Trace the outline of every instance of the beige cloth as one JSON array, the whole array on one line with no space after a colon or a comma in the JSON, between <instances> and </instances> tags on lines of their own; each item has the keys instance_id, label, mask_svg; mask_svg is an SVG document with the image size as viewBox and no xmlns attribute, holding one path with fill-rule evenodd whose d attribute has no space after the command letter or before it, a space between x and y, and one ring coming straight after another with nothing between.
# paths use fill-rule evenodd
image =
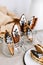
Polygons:
<instances>
[{"instance_id":1,"label":"beige cloth","mask_svg":"<svg viewBox=\"0 0 43 65\"><path fill-rule=\"evenodd\" d=\"M5 30L7 30L11 33L13 25L14 25L14 23L7 24L7 23L14 21L15 18L19 19L20 18L16 16L15 13L14 13L10 11L4 6L0 6L0 23L1 31L0 32L5 32ZM5 25L6 23L7 25Z\"/></svg>"},{"instance_id":2,"label":"beige cloth","mask_svg":"<svg viewBox=\"0 0 43 65\"><path fill-rule=\"evenodd\" d=\"M0 6L0 11L5 14L7 14L7 8L4 6Z\"/></svg>"},{"instance_id":3,"label":"beige cloth","mask_svg":"<svg viewBox=\"0 0 43 65\"><path fill-rule=\"evenodd\" d=\"M9 16L5 14L4 15L1 11L0 14L0 26L3 25L4 25L10 21L13 21L13 19Z\"/></svg>"},{"instance_id":4,"label":"beige cloth","mask_svg":"<svg viewBox=\"0 0 43 65\"><path fill-rule=\"evenodd\" d=\"M4 6L0 6L0 27L3 23L3 25L9 22L14 20L15 18L19 19L19 17L13 12L12 12L9 10Z\"/></svg>"},{"instance_id":5,"label":"beige cloth","mask_svg":"<svg viewBox=\"0 0 43 65\"><path fill-rule=\"evenodd\" d=\"M10 23L12 24L7 24L6 26L2 25L4 26L1 26L1 32L5 32L6 29L10 34L11 34L14 23Z\"/></svg>"},{"instance_id":6,"label":"beige cloth","mask_svg":"<svg viewBox=\"0 0 43 65\"><path fill-rule=\"evenodd\" d=\"M19 20L19 18L15 13L11 11L7 8L4 6L0 6L0 10L2 13L12 17L14 20L14 18L18 18Z\"/></svg>"}]
</instances>

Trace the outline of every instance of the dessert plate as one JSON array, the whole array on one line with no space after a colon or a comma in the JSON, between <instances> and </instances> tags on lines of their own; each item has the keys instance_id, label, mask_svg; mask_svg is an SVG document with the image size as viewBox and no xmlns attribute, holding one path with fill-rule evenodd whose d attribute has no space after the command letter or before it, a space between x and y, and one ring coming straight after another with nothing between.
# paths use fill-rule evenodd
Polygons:
<instances>
[{"instance_id":1,"label":"dessert plate","mask_svg":"<svg viewBox=\"0 0 43 65\"><path fill-rule=\"evenodd\" d=\"M23 61L24 63L24 65L40 65L38 62L33 60L30 55L30 50L33 50L35 48L32 48L27 51L26 52L24 55Z\"/></svg>"}]
</instances>

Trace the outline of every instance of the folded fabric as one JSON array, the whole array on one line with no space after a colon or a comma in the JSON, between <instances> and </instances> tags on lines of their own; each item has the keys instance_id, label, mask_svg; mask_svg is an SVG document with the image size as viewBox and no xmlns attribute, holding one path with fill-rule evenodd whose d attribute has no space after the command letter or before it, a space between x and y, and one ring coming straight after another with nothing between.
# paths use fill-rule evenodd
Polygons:
<instances>
[{"instance_id":1,"label":"folded fabric","mask_svg":"<svg viewBox=\"0 0 43 65\"><path fill-rule=\"evenodd\" d=\"M3 14L0 10L0 26L3 25L4 25L10 21L13 21L13 19L9 16L5 14Z\"/></svg>"},{"instance_id":2,"label":"folded fabric","mask_svg":"<svg viewBox=\"0 0 43 65\"><path fill-rule=\"evenodd\" d=\"M5 32L6 29L10 34L12 31L12 30L14 23L12 23L10 24L5 25L7 26L3 25L1 27L1 32Z\"/></svg>"},{"instance_id":3,"label":"folded fabric","mask_svg":"<svg viewBox=\"0 0 43 65\"><path fill-rule=\"evenodd\" d=\"M14 20L14 18L18 18L19 20L19 18L15 13L11 11L5 6L0 6L0 10L2 13L7 15L13 18Z\"/></svg>"}]
</instances>

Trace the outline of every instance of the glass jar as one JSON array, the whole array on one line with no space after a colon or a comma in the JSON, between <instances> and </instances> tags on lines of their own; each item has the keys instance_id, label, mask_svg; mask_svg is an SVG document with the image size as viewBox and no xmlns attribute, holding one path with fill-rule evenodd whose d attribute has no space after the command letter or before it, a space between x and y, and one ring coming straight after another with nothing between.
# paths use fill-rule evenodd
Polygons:
<instances>
[{"instance_id":1,"label":"glass jar","mask_svg":"<svg viewBox=\"0 0 43 65\"><path fill-rule=\"evenodd\" d=\"M0 52L2 52L2 49L3 39L4 38L0 37Z\"/></svg>"},{"instance_id":2,"label":"glass jar","mask_svg":"<svg viewBox=\"0 0 43 65\"><path fill-rule=\"evenodd\" d=\"M0 37L0 43L3 43L3 39L4 38Z\"/></svg>"},{"instance_id":3,"label":"glass jar","mask_svg":"<svg viewBox=\"0 0 43 65\"><path fill-rule=\"evenodd\" d=\"M13 42L11 43L6 43L3 39L2 49L2 53L6 56L10 57L14 55L14 43Z\"/></svg>"},{"instance_id":4,"label":"glass jar","mask_svg":"<svg viewBox=\"0 0 43 65\"><path fill-rule=\"evenodd\" d=\"M27 37L30 42L32 42L33 41L33 37L32 30L29 28L27 31Z\"/></svg>"}]
</instances>

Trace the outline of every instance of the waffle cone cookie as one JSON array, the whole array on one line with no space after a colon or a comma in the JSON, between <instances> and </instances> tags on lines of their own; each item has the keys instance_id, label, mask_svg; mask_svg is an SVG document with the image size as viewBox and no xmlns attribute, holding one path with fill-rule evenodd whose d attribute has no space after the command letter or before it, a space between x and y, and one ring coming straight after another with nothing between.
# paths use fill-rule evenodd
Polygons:
<instances>
[{"instance_id":1,"label":"waffle cone cookie","mask_svg":"<svg viewBox=\"0 0 43 65\"><path fill-rule=\"evenodd\" d=\"M39 44L36 44L39 46L43 48L43 46Z\"/></svg>"},{"instance_id":2,"label":"waffle cone cookie","mask_svg":"<svg viewBox=\"0 0 43 65\"><path fill-rule=\"evenodd\" d=\"M20 28L19 24L14 24L13 28L12 29L12 35L14 43L15 43L19 42L20 38Z\"/></svg>"},{"instance_id":3,"label":"waffle cone cookie","mask_svg":"<svg viewBox=\"0 0 43 65\"><path fill-rule=\"evenodd\" d=\"M43 57L40 58L40 57L32 52L34 50L31 50L30 54L33 60L36 60L34 61L41 63L39 64L43 65Z\"/></svg>"},{"instance_id":4,"label":"waffle cone cookie","mask_svg":"<svg viewBox=\"0 0 43 65\"><path fill-rule=\"evenodd\" d=\"M14 43L15 43L19 42L20 38L19 34L17 37L13 37Z\"/></svg>"},{"instance_id":5,"label":"waffle cone cookie","mask_svg":"<svg viewBox=\"0 0 43 65\"><path fill-rule=\"evenodd\" d=\"M8 48L11 55L14 55L14 48L13 44L11 45L12 44L8 44Z\"/></svg>"},{"instance_id":6,"label":"waffle cone cookie","mask_svg":"<svg viewBox=\"0 0 43 65\"><path fill-rule=\"evenodd\" d=\"M39 44L33 46L36 48L37 52L42 53L43 55L43 46L42 46Z\"/></svg>"}]
</instances>

